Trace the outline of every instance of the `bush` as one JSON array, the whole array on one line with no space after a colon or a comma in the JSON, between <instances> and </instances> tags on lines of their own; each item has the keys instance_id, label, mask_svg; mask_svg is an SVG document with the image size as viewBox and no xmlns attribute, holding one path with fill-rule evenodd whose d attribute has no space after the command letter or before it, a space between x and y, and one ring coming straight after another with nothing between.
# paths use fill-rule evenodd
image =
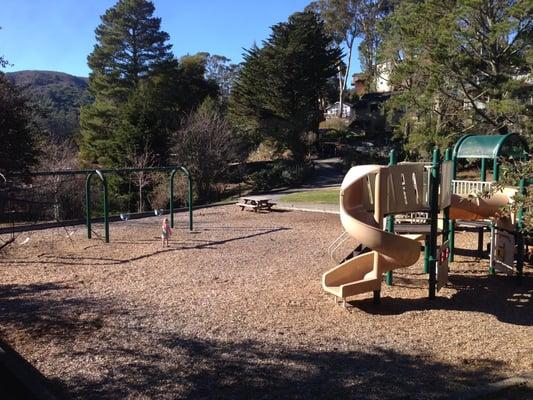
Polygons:
<instances>
[{"instance_id":1,"label":"bush","mask_svg":"<svg viewBox=\"0 0 533 400\"><path fill-rule=\"evenodd\" d=\"M339 131L343 131L347 130L349 123L350 122L345 119L335 118L331 118L325 120L320 123L320 128L323 129L327 129Z\"/></svg>"},{"instance_id":2,"label":"bush","mask_svg":"<svg viewBox=\"0 0 533 400\"><path fill-rule=\"evenodd\" d=\"M273 162L270 166L249 175L249 178L252 182L254 191L265 191L281 187L289 187L301 185L307 177L311 174L313 169L311 164L305 164L303 165L283 160Z\"/></svg>"}]
</instances>

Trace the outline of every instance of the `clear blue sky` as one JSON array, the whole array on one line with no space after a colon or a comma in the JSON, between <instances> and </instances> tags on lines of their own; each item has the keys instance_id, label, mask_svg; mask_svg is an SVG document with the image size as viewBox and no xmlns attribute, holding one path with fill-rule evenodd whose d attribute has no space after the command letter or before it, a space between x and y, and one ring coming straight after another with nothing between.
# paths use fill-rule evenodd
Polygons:
<instances>
[{"instance_id":1,"label":"clear blue sky","mask_svg":"<svg viewBox=\"0 0 533 400\"><path fill-rule=\"evenodd\" d=\"M1 0L0 13L0 52L13 66L8 67L3 71L34 70L49 70L60 71L80 76L88 76L87 56L92 50L95 43L94 30L100 22L99 18L116 0ZM293 12L302 10L311 0L154 0L156 15L162 18L162 29L169 33L174 55L178 57L203 51L226 56L234 62L241 62L243 49L251 47L255 40L258 44L269 35L271 26L286 19ZM358 54L354 54L354 72L359 70Z\"/></svg>"}]
</instances>

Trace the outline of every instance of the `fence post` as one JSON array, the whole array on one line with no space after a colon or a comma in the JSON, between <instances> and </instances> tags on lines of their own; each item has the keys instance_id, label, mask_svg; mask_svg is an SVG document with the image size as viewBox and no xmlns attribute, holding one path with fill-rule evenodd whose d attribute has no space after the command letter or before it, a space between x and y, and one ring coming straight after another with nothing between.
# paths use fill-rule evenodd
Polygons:
<instances>
[{"instance_id":1,"label":"fence post","mask_svg":"<svg viewBox=\"0 0 533 400\"><path fill-rule=\"evenodd\" d=\"M92 238L92 231L91 220L92 210L91 201L90 184L91 178L94 173L95 172L90 172L86 177L85 193L86 205L86 218L87 234L87 238L90 239Z\"/></svg>"}]
</instances>

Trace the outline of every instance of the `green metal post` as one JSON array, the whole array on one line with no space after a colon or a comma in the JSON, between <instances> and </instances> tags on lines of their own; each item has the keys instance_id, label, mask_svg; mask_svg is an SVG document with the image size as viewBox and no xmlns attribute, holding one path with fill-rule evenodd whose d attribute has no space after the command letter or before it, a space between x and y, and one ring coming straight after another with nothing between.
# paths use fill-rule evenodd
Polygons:
<instances>
[{"instance_id":1,"label":"green metal post","mask_svg":"<svg viewBox=\"0 0 533 400\"><path fill-rule=\"evenodd\" d=\"M86 204L86 218L87 234L87 238L89 239L93 238L92 237L91 216L92 212L91 198L90 187L90 181L93 174L93 171L86 176L85 194Z\"/></svg>"},{"instance_id":2,"label":"green metal post","mask_svg":"<svg viewBox=\"0 0 533 400\"><path fill-rule=\"evenodd\" d=\"M450 251L448 261L449 259L449 263L454 261L454 249L455 243L454 245L455 239L455 222L454 220L450 220L449 229L449 234L448 239L449 237L449 247Z\"/></svg>"},{"instance_id":3,"label":"green metal post","mask_svg":"<svg viewBox=\"0 0 533 400\"><path fill-rule=\"evenodd\" d=\"M174 228L174 177L177 172L177 170L173 169L170 175L169 182L169 206L170 220L170 224L171 228Z\"/></svg>"},{"instance_id":4,"label":"green metal post","mask_svg":"<svg viewBox=\"0 0 533 400\"><path fill-rule=\"evenodd\" d=\"M517 232L517 246L518 250L517 259L517 278L520 282L523 275L524 253L523 221L524 211L524 207L520 207L518 211L517 220L517 224L516 228ZM526 179L521 177L519 185L519 191L520 195L525 196L526 194Z\"/></svg>"},{"instance_id":5,"label":"green metal post","mask_svg":"<svg viewBox=\"0 0 533 400\"><path fill-rule=\"evenodd\" d=\"M493 161L493 181L498 182L499 180L499 169L498 160L496 156Z\"/></svg>"},{"instance_id":6,"label":"green metal post","mask_svg":"<svg viewBox=\"0 0 533 400\"><path fill-rule=\"evenodd\" d=\"M491 238L495 238L496 232L496 227L495 225L491 220L489 228L490 230L490 236ZM489 275L494 275L496 274L496 270L495 270L493 261L491 259L491 262L489 262L489 266L488 271ZM493 243L495 243L495 239L492 239L491 242L491 246L492 244ZM495 250L491 247L491 252Z\"/></svg>"},{"instance_id":7,"label":"green metal post","mask_svg":"<svg viewBox=\"0 0 533 400\"><path fill-rule=\"evenodd\" d=\"M444 244L445 240L448 239L448 248L452 248L450 246L450 238L451 234L450 223L450 218L449 216L450 208L449 206L444 208L443 213L443 225L442 240L442 244ZM445 152L445 161L451 161L452 154L452 150L451 148L447 148Z\"/></svg>"},{"instance_id":8,"label":"green metal post","mask_svg":"<svg viewBox=\"0 0 533 400\"><path fill-rule=\"evenodd\" d=\"M184 167L180 168L185 172L188 179L188 190L189 222L189 230L192 231L193 229L193 191L192 193L193 186L192 177L188 170Z\"/></svg>"},{"instance_id":9,"label":"green metal post","mask_svg":"<svg viewBox=\"0 0 533 400\"><path fill-rule=\"evenodd\" d=\"M481 160L481 177L480 177L482 182L486 182L487 178L486 164L486 160L487 159L483 158Z\"/></svg>"},{"instance_id":10,"label":"green metal post","mask_svg":"<svg viewBox=\"0 0 533 400\"><path fill-rule=\"evenodd\" d=\"M106 178L103 175L103 185L104 193L103 192L104 199L104 215L105 237L105 243L109 243L110 239L109 228L109 215L108 194L108 187Z\"/></svg>"},{"instance_id":11,"label":"green metal post","mask_svg":"<svg viewBox=\"0 0 533 400\"><path fill-rule=\"evenodd\" d=\"M103 199L104 205L103 203L104 221L104 228L105 242L109 244L109 218L108 195L108 189L107 180L104 174L99 170L95 170L95 172L99 177L102 183L103 189Z\"/></svg>"},{"instance_id":12,"label":"green metal post","mask_svg":"<svg viewBox=\"0 0 533 400\"><path fill-rule=\"evenodd\" d=\"M453 262L454 260L455 242L455 220L451 220L450 222L449 239L449 250L450 248L449 257L449 262ZM452 159L452 180L455 180L457 177L457 159L455 156L455 152L454 154L451 159ZM457 149L457 144L456 147Z\"/></svg>"},{"instance_id":13,"label":"green metal post","mask_svg":"<svg viewBox=\"0 0 533 400\"><path fill-rule=\"evenodd\" d=\"M428 235L425 236L424 245L424 263L423 268L424 273L428 273L429 271L429 259L430 255L429 250L430 244L430 240Z\"/></svg>"},{"instance_id":14,"label":"green metal post","mask_svg":"<svg viewBox=\"0 0 533 400\"><path fill-rule=\"evenodd\" d=\"M394 231L394 217L393 215L389 215L388 217L387 215L386 228L387 232L393 233ZM389 161L389 166L391 166L396 165L397 161L397 154L395 149L390 150ZM391 286L393 282L393 273L394 272L390 271L386 273L386 282L387 286Z\"/></svg>"},{"instance_id":15,"label":"green metal post","mask_svg":"<svg viewBox=\"0 0 533 400\"><path fill-rule=\"evenodd\" d=\"M430 180L430 225L431 229L429 241L429 258L428 262L429 272L429 298L431 299L435 298L436 282L436 265L437 261L436 254L437 249L438 207L439 171L440 173L440 153L438 148L433 150L432 165Z\"/></svg>"},{"instance_id":16,"label":"green metal post","mask_svg":"<svg viewBox=\"0 0 533 400\"><path fill-rule=\"evenodd\" d=\"M90 183L93 175L96 174L98 175L102 183L103 189L104 224L105 242L109 244L109 218L108 195L108 187L106 178L100 170L94 170L87 175L86 180L86 200L87 204L86 221L88 232L88 239L91 239L92 235L91 223L92 215L92 211L90 191Z\"/></svg>"}]
</instances>

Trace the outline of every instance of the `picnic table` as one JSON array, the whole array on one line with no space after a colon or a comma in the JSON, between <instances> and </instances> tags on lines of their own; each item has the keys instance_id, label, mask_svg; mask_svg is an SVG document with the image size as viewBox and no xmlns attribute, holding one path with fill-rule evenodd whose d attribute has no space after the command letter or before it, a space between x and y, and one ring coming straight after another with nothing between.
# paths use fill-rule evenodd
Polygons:
<instances>
[{"instance_id":1,"label":"picnic table","mask_svg":"<svg viewBox=\"0 0 533 400\"><path fill-rule=\"evenodd\" d=\"M266 210L270 211L272 207L277 203L272 202L270 198L266 197L256 196L249 196L247 197L241 197L237 205L241 207L241 210L249 209L255 212L262 210Z\"/></svg>"}]
</instances>

